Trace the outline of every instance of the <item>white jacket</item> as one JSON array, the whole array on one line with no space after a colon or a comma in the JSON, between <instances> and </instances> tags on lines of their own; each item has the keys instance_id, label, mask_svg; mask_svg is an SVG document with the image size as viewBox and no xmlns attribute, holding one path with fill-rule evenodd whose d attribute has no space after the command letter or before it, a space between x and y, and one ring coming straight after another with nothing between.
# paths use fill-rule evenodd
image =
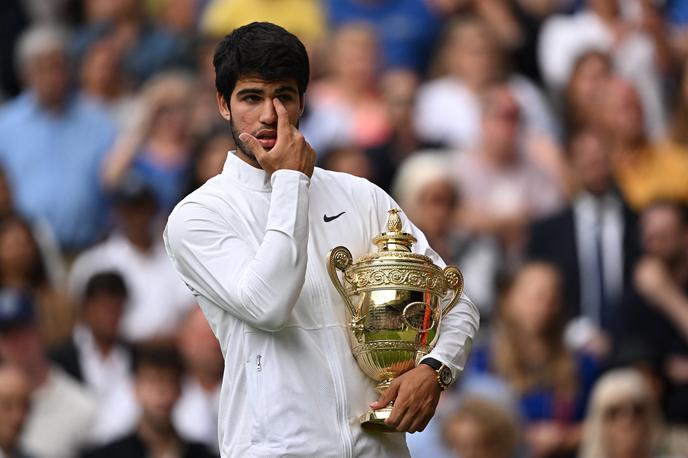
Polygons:
<instances>
[{"instance_id":1,"label":"white jacket","mask_svg":"<svg viewBox=\"0 0 688 458\"><path fill-rule=\"evenodd\" d=\"M404 434L363 432L358 419L378 396L374 390L375 383L361 372L352 355L346 328L345 306L329 279L325 262L327 251L338 245L348 246L355 259L373 250L372 237L384 230L389 208L398 206L387 194L364 179L316 168L311 179L297 171L279 170L270 176L229 153L223 172L184 199L171 214L164 234L167 251L180 274L195 295L221 345L225 361L219 416L219 438L222 457L274 457L278 456L333 457L408 457ZM480 321L476 307L465 296L443 320L439 342L431 355L457 371L462 370ZM431 256L437 264L444 265L418 230L405 220L404 229L418 237L414 250ZM325 223L324 215L333 216L345 212L337 218Z\"/></svg>"}]
</instances>

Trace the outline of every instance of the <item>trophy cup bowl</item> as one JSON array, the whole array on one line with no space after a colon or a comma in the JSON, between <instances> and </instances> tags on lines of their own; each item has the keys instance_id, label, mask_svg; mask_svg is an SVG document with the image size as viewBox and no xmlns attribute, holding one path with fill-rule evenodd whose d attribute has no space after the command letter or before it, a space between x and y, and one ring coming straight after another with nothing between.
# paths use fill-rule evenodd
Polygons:
<instances>
[{"instance_id":1,"label":"trophy cup bowl","mask_svg":"<svg viewBox=\"0 0 688 458\"><path fill-rule=\"evenodd\" d=\"M330 278L347 307L352 352L361 370L378 383L375 390L381 395L388 388L394 378L416 366L420 360L432 350L439 336L439 327L443 316L459 301L463 288L463 276L456 266L448 266L442 269L436 265L426 256L410 252L416 240L412 235L401 231L402 227L398 209L391 209L386 231L372 239L379 251L360 257L355 263L349 250L342 246L335 247L327 254L327 265ZM393 405L389 405L379 410L369 410L360 417L363 428L389 431L397 431L384 423L391 413ZM447 306L442 309L442 301L450 291L452 295ZM342 272L343 282L339 278L338 272Z\"/></svg>"}]
</instances>

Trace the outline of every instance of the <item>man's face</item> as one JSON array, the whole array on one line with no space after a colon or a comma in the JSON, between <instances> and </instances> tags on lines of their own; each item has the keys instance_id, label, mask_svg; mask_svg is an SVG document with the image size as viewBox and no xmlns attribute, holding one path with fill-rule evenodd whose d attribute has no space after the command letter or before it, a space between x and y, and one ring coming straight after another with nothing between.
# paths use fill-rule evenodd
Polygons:
<instances>
[{"instance_id":1,"label":"man's face","mask_svg":"<svg viewBox=\"0 0 688 458\"><path fill-rule=\"evenodd\" d=\"M666 206L658 206L645 211L641 218L641 230L643 246L646 253L657 257L670 264L678 260L682 256L685 245L686 233L679 214L676 209Z\"/></svg>"},{"instance_id":2,"label":"man's face","mask_svg":"<svg viewBox=\"0 0 688 458\"><path fill-rule=\"evenodd\" d=\"M118 338L119 327L126 300L124 297L120 296L107 294L103 293L87 299L83 306L84 320L96 338L110 342L114 342Z\"/></svg>"},{"instance_id":3,"label":"man's face","mask_svg":"<svg viewBox=\"0 0 688 458\"><path fill-rule=\"evenodd\" d=\"M171 423L172 410L181 393L181 382L180 375L175 370L162 367L157 367L150 365L144 365L138 369L135 379L135 386L137 398L141 407L142 413L150 425L160 430L168 428Z\"/></svg>"},{"instance_id":4,"label":"man's face","mask_svg":"<svg viewBox=\"0 0 688 458\"><path fill-rule=\"evenodd\" d=\"M290 124L298 127L298 122L303 110L303 100L299 96L298 87L295 80L269 82L257 77L242 77L237 82L228 103L218 93L217 100L221 115L230 122L230 126L237 148L237 153L245 160L255 166L259 166L255 157L238 137L244 132L255 136L264 149L268 151L274 147L277 136L277 114L274 106L273 99L278 98L287 110Z\"/></svg>"},{"instance_id":5,"label":"man's face","mask_svg":"<svg viewBox=\"0 0 688 458\"><path fill-rule=\"evenodd\" d=\"M584 133L574 140L571 147L572 162L573 168L583 188L594 195L601 195L608 191L612 185L612 172L607 152L600 138L591 133Z\"/></svg>"},{"instance_id":6,"label":"man's face","mask_svg":"<svg viewBox=\"0 0 688 458\"><path fill-rule=\"evenodd\" d=\"M49 108L59 107L63 103L69 88L69 75L68 60L63 50L55 49L35 56L27 63L26 74L27 83L35 92L39 102L43 106Z\"/></svg>"}]
</instances>

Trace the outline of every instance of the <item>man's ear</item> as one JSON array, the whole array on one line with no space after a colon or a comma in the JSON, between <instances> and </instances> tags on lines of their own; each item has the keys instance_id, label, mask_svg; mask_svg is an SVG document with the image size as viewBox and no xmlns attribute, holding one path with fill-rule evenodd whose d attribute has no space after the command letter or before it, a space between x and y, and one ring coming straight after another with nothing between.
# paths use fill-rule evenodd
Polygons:
<instances>
[{"instance_id":1,"label":"man's ear","mask_svg":"<svg viewBox=\"0 0 688 458\"><path fill-rule=\"evenodd\" d=\"M216 98L219 112L223 118L227 120L231 120L231 113L228 107L228 104L224 97L218 91L216 94Z\"/></svg>"},{"instance_id":2,"label":"man's ear","mask_svg":"<svg viewBox=\"0 0 688 458\"><path fill-rule=\"evenodd\" d=\"M303 115L305 107L305 93L300 96L300 105L299 118Z\"/></svg>"}]
</instances>

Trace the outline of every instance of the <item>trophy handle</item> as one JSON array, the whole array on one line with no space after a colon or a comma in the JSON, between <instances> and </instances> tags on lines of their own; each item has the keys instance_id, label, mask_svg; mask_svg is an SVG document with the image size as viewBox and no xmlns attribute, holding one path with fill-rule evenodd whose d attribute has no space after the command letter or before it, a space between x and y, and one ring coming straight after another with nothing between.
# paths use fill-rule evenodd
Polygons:
<instances>
[{"instance_id":1,"label":"trophy handle","mask_svg":"<svg viewBox=\"0 0 688 458\"><path fill-rule=\"evenodd\" d=\"M337 274L337 270L341 270L343 272L352 264L353 258L350 252L346 247L338 246L329 251L327 255L327 267L330 278L336 289L342 298L350 313L353 319L357 318L358 314L356 308L347 294L344 287Z\"/></svg>"},{"instance_id":2,"label":"trophy handle","mask_svg":"<svg viewBox=\"0 0 688 458\"><path fill-rule=\"evenodd\" d=\"M444 317L456 304L459 300L463 291L464 283L464 279L460 270L455 266L446 266L443 272L446 282L447 280L448 289L453 291L453 296L450 302L442 311L442 317Z\"/></svg>"}]
</instances>

